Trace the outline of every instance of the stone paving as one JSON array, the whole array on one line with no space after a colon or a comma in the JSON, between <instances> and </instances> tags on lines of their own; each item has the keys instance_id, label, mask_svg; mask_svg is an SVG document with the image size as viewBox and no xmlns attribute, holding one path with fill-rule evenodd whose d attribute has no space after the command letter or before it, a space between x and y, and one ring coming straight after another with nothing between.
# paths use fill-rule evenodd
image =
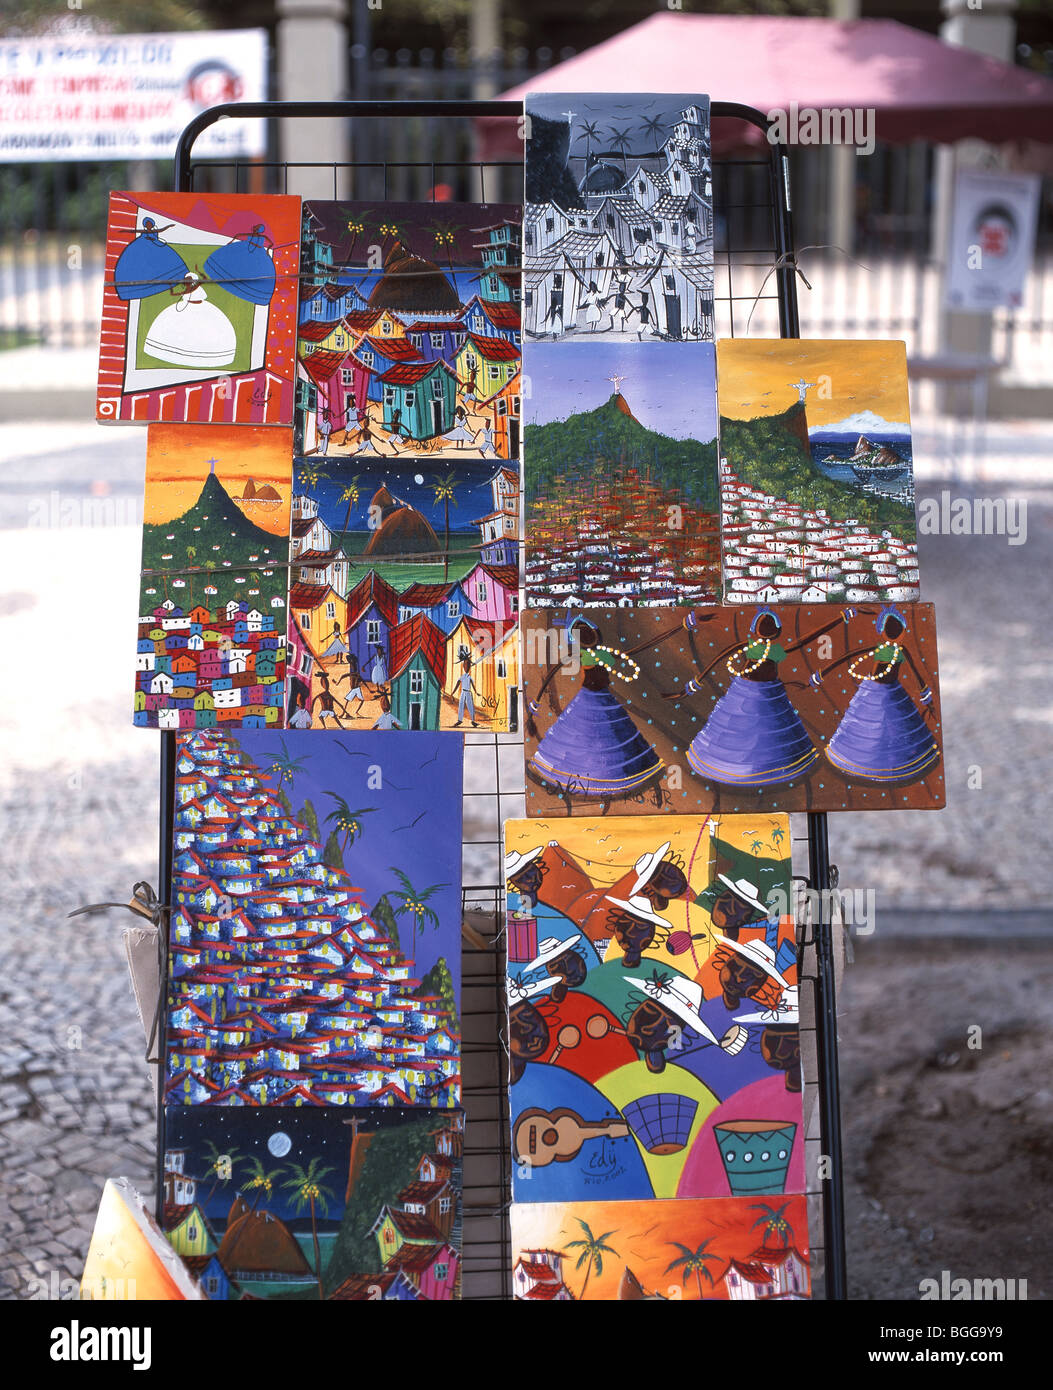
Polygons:
<instances>
[{"instance_id":1,"label":"stone paving","mask_svg":"<svg viewBox=\"0 0 1053 1390\"><path fill-rule=\"evenodd\" d=\"M134 632L144 432L64 424L0 424L0 748L0 959L0 1297L60 1296L79 1275L103 1181L126 1174L148 1198L153 1191L154 1119L152 1080L124 961L120 932L136 919L120 911L67 920L67 911L88 901L126 900L136 879L156 880L157 742L130 724L129 643ZM984 464L986 481L965 486L919 468L919 494L1025 495L1029 502L1027 545L1009 546L1005 536L922 536L922 594L938 605L949 807L943 812L840 816L831 823L831 852L846 885L875 888L880 908L1025 908L1053 900L1053 859L1046 852L1045 814L1053 798L1048 752L1053 710L1043 618L1053 544L1053 490L1046 484L1051 426L1003 431ZM877 1281L854 1285L855 1297L890 1284ZM496 849L478 853L496 868ZM978 767L983 786L969 789Z\"/></svg>"}]
</instances>

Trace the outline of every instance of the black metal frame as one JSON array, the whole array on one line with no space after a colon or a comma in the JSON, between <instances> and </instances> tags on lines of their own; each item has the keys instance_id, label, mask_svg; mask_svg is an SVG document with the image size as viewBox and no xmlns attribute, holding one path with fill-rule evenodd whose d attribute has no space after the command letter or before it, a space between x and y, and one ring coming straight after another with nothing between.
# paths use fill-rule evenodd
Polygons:
<instances>
[{"instance_id":1,"label":"black metal frame","mask_svg":"<svg viewBox=\"0 0 1053 1390\"><path fill-rule=\"evenodd\" d=\"M819 915L813 926L817 969L814 977L821 1147L825 1161L822 1182L826 1299L839 1300L846 1298L846 1259L833 927L828 915L828 891L832 886L826 813L809 812L808 817L808 886L818 891ZM191 157L193 142L207 128L224 117L269 118L362 119L520 117L524 110L520 102L490 100L457 102L416 101L280 102L232 103L213 107L197 116L180 134L174 160L174 185L178 191L191 191L195 166ZM773 294L735 295L730 243L724 251L729 293L714 298L729 305L733 337L735 303L752 305L762 298L776 301L781 337L799 337L792 215L785 154L776 142L769 140L766 156L714 162L714 174L733 165L767 166L768 201L749 204L756 211L770 210L770 246L753 249L776 279ZM494 1143L476 1151L476 1156L497 1158L499 1171L492 1182L478 1186L495 1189L498 1200L476 1208L478 1214L491 1216L501 1225L496 1239L478 1242L497 1247L496 1265L488 1265L479 1272L502 1274L506 1297L510 1286L510 1247L506 1217L512 1167L507 1134L498 1135ZM491 948L484 952L465 948L466 957L488 957L480 983L500 990L499 1011L503 1006L503 948L501 882L465 889L464 909L480 921L489 921ZM165 730L160 738L159 892L163 903L171 902L173 848L176 735ZM158 1071L159 1138L157 1168L159 1213L163 1201L164 1013L162 1009L158 1046L163 1058ZM711 118L738 118L769 136L769 123L760 112L737 103L712 103ZM495 753L493 794L501 826L501 736L467 737L467 745L491 744ZM501 1108L506 1087L500 1076L495 1086L476 1087L476 1096L496 1099ZM324 168L353 170L358 167L353 160L346 165L299 163L296 168ZM492 1048L500 1066L500 1054L493 1043L464 1042L465 1050ZM478 169L500 167L502 161L477 161ZM485 1012L468 1010L462 1017Z\"/></svg>"}]
</instances>

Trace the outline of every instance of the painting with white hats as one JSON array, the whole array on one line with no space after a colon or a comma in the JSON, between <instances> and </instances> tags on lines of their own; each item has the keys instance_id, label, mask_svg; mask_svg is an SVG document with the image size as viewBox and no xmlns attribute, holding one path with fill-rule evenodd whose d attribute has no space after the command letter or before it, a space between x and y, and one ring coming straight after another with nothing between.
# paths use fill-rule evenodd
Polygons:
<instances>
[{"instance_id":1,"label":"painting with white hats","mask_svg":"<svg viewBox=\"0 0 1053 1390\"><path fill-rule=\"evenodd\" d=\"M793 1194L804 1190L800 1057L796 1005L798 962L791 906L791 873L788 817L765 814L742 816L522 820L505 823L510 1091L515 1203Z\"/></svg>"}]
</instances>

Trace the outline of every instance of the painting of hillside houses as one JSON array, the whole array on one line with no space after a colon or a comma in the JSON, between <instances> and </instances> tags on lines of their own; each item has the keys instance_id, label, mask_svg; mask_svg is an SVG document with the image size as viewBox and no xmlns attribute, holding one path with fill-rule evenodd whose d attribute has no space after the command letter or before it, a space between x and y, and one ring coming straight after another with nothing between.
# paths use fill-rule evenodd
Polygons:
<instances>
[{"instance_id":1,"label":"painting of hillside houses","mask_svg":"<svg viewBox=\"0 0 1053 1390\"><path fill-rule=\"evenodd\" d=\"M304 204L296 391L298 446L306 456L339 454L372 463L380 458L449 456L488 459L518 459L521 427L521 208L514 205L437 203L372 205L313 201Z\"/></svg>"},{"instance_id":2,"label":"painting of hillside houses","mask_svg":"<svg viewBox=\"0 0 1053 1390\"><path fill-rule=\"evenodd\" d=\"M718 343L723 561L726 602L751 604L759 602L910 602L920 595L905 344L897 341L810 341L735 339Z\"/></svg>"},{"instance_id":3,"label":"painting of hillside houses","mask_svg":"<svg viewBox=\"0 0 1053 1390\"><path fill-rule=\"evenodd\" d=\"M810 1298L809 1238L805 1196L653 1201L573 1202L511 1206L511 1232L514 1299L524 1301L798 1301Z\"/></svg>"},{"instance_id":4,"label":"painting of hillside houses","mask_svg":"<svg viewBox=\"0 0 1053 1390\"><path fill-rule=\"evenodd\" d=\"M453 1301L461 1294L463 1111L424 1114L404 1109L299 1108L278 1113L205 1107L171 1107L164 1112L162 1177L159 1214L164 1233L209 1301L264 1299L283 1301Z\"/></svg>"},{"instance_id":5,"label":"painting of hillside houses","mask_svg":"<svg viewBox=\"0 0 1053 1390\"><path fill-rule=\"evenodd\" d=\"M136 725L173 730L216 727L277 728L284 725L289 535L292 482L292 430L265 427L155 424L148 428L144 514L133 718Z\"/></svg>"},{"instance_id":6,"label":"painting of hillside houses","mask_svg":"<svg viewBox=\"0 0 1053 1390\"><path fill-rule=\"evenodd\" d=\"M527 602L534 606L647 606L713 602L719 597L719 506L717 493L715 365L712 344L657 343L644 353L623 344L593 341L531 344L527 354L532 391L527 403L524 468L526 533L525 580Z\"/></svg>"},{"instance_id":7,"label":"painting of hillside houses","mask_svg":"<svg viewBox=\"0 0 1053 1390\"><path fill-rule=\"evenodd\" d=\"M96 413L99 422L146 424L156 421L235 423L290 426L293 422L300 211L299 196L153 192L115 192L110 194Z\"/></svg>"},{"instance_id":8,"label":"painting of hillside houses","mask_svg":"<svg viewBox=\"0 0 1053 1390\"><path fill-rule=\"evenodd\" d=\"M712 197L708 97L685 95L528 93L523 298L524 330L528 338L600 337L623 341L713 339Z\"/></svg>"},{"instance_id":9,"label":"painting of hillside houses","mask_svg":"<svg viewBox=\"0 0 1053 1390\"><path fill-rule=\"evenodd\" d=\"M520 496L518 468L483 460L422 459L360 464L343 456L297 458L292 509L289 621L290 674L287 709L289 728L408 730L468 729L513 732L520 726L517 635Z\"/></svg>"},{"instance_id":10,"label":"painting of hillside houses","mask_svg":"<svg viewBox=\"0 0 1053 1390\"><path fill-rule=\"evenodd\" d=\"M522 619L528 815L633 815L941 808L946 801L936 635L932 604L846 606L830 604L730 605L682 609L525 609Z\"/></svg>"},{"instance_id":11,"label":"painting of hillside houses","mask_svg":"<svg viewBox=\"0 0 1053 1390\"><path fill-rule=\"evenodd\" d=\"M164 1089L166 1104L210 1107L381 1106L456 1107L460 1096L459 1028L461 757L460 741L437 738L396 743L366 734L313 734L215 730L180 735L177 752ZM426 778L429 791L424 802L412 789Z\"/></svg>"}]
</instances>

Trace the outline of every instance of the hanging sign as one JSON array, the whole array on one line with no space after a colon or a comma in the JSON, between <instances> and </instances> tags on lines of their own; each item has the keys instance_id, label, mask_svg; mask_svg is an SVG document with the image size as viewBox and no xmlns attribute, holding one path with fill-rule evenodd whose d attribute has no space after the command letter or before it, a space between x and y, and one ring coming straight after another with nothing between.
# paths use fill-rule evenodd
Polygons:
<instances>
[{"instance_id":1,"label":"hanging sign","mask_svg":"<svg viewBox=\"0 0 1053 1390\"><path fill-rule=\"evenodd\" d=\"M60 37L28 37L0 40L0 159L7 161L76 161L171 158L179 132L199 113L223 102L263 100L266 96L267 49L264 29L135 35L78 34ZM265 136L263 120L220 120L194 143L198 157L246 157L264 154Z\"/></svg>"},{"instance_id":2,"label":"hanging sign","mask_svg":"<svg viewBox=\"0 0 1053 1390\"><path fill-rule=\"evenodd\" d=\"M1000 307L1014 308L1022 305L1024 286L1032 265L1037 219L1040 181L1039 175L962 170L957 177L947 266L946 299L949 308L965 311L982 311Z\"/></svg>"}]
</instances>

